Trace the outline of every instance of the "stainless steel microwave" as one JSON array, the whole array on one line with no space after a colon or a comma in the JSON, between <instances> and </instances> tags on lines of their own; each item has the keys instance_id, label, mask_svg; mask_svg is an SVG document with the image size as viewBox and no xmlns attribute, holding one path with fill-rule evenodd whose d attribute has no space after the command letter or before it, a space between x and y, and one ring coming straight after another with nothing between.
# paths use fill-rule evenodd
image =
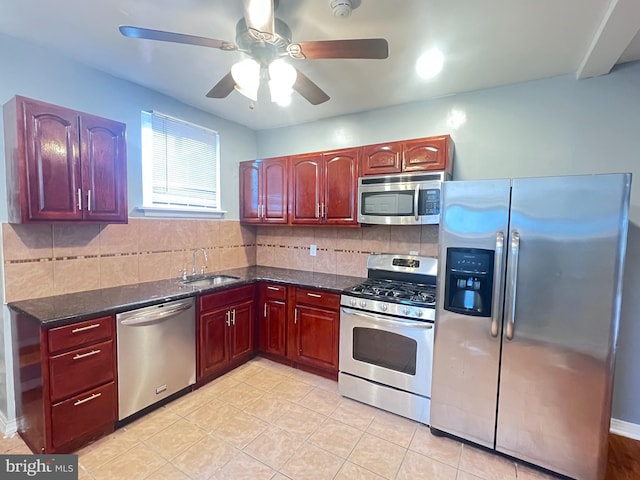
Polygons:
<instances>
[{"instance_id":1,"label":"stainless steel microwave","mask_svg":"<svg viewBox=\"0 0 640 480\"><path fill-rule=\"evenodd\" d=\"M443 181L451 179L447 172L438 172L430 173L422 172L374 176L360 177L358 185L358 222L366 224L408 225L437 224L440 220L441 198L441 185Z\"/></svg>"}]
</instances>

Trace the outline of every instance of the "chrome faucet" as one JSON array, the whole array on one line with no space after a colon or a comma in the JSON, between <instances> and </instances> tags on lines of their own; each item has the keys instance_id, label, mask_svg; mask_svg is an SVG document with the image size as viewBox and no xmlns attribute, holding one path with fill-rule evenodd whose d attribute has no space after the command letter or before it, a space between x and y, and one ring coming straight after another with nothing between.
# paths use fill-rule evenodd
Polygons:
<instances>
[{"instance_id":1,"label":"chrome faucet","mask_svg":"<svg viewBox=\"0 0 640 480\"><path fill-rule=\"evenodd\" d=\"M196 255L198 251L202 251L203 255L204 255L205 265L201 266L200 273L204 273L208 260L208 256L206 250L203 248L195 248L197 249L193 249L192 258L192 275L196 275Z\"/></svg>"}]
</instances>

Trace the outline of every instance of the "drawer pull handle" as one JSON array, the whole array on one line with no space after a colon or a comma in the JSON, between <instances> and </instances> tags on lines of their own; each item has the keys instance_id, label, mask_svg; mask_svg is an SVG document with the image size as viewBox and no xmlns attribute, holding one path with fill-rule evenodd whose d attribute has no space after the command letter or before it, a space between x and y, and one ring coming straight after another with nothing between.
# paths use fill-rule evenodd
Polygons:
<instances>
[{"instance_id":1,"label":"drawer pull handle","mask_svg":"<svg viewBox=\"0 0 640 480\"><path fill-rule=\"evenodd\" d=\"M270 290L272 290L279 291L280 289L280 287L270 286L266 287Z\"/></svg>"},{"instance_id":2,"label":"drawer pull handle","mask_svg":"<svg viewBox=\"0 0 640 480\"><path fill-rule=\"evenodd\" d=\"M320 294L308 293L307 294L308 296L317 298L321 298L321 295Z\"/></svg>"},{"instance_id":3,"label":"drawer pull handle","mask_svg":"<svg viewBox=\"0 0 640 480\"><path fill-rule=\"evenodd\" d=\"M101 393L96 393L84 399L74 402L74 406L77 406L92 400L101 396L103 394Z\"/></svg>"},{"instance_id":4,"label":"drawer pull handle","mask_svg":"<svg viewBox=\"0 0 640 480\"><path fill-rule=\"evenodd\" d=\"M73 360L75 360L87 357L100 353L102 351L99 349L97 350L93 350L89 352L82 354L76 354L73 358Z\"/></svg>"},{"instance_id":5,"label":"drawer pull handle","mask_svg":"<svg viewBox=\"0 0 640 480\"><path fill-rule=\"evenodd\" d=\"M72 330L72 333L76 333L89 330L100 327L100 324L94 324L90 325L83 327L76 328Z\"/></svg>"}]
</instances>

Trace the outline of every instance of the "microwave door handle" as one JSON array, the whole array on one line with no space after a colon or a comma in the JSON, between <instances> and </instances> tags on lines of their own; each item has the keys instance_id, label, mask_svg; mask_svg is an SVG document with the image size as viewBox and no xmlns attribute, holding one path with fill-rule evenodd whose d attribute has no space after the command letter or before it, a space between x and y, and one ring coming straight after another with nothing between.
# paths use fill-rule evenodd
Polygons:
<instances>
[{"instance_id":1,"label":"microwave door handle","mask_svg":"<svg viewBox=\"0 0 640 480\"><path fill-rule=\"evenodd\" d=\"M414 210L415 220L418 221L419 219L419 198L420 186L416 185L415 189L414 202Z\"/></svg>"}]
</instances>

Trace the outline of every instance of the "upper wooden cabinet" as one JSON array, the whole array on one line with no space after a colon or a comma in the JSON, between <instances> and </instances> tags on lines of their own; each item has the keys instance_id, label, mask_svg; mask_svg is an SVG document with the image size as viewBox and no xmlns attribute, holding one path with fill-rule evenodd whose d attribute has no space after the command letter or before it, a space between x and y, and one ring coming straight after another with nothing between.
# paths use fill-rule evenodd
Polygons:
<instances>
[{"instance_id":1,"label":"upper wooden cabinet","mask_svg":"<svg viewBox=\"0 0 640 480\"><path fill-rule=\"evenodd\" d=\"M107 223L127 223L127 204L125 124L38 101L17 96L4 105L4 120L9 222L15 223L35 223L64 221L73 222L81 221Z\"/></svg>"},{"instance_id":2,"label":"upper wooden cabinet","mask_svg":"<svg viewBox=\"0 0 640 480\"><path fill-rule=\"evenodd\" d=\"M245 223L261 223L284 224L288 223L287 200L287 186L288 172L287 157L242 162L240 164L240 220Z\"/></svg>"},{"instance_id":3,"label":"upper wooden cabinet","mask_svg":"<svg viewBox=\"0 0 640 480\"><path fill-rule=\"evenodd\" d=\"M313 154L293 156L290 159L290 193L289 200L290 224L321 224L344 225L357 225L357 184L359 157L359 148Z\"/></svg>"},{"instance_id":4,"label":"upper wooden cabinet","mask_svg":"<svg viewBox=\"0 0 640 480\"><path fill-rule=\"evenodd\" d=\"M452 172L453 142L448 134L442 136L432 137L373 145L363 147L362 170L362 175L378 175L394 173L418 171L428 171L432 170Z\"/></svg>"}]
</instances>

